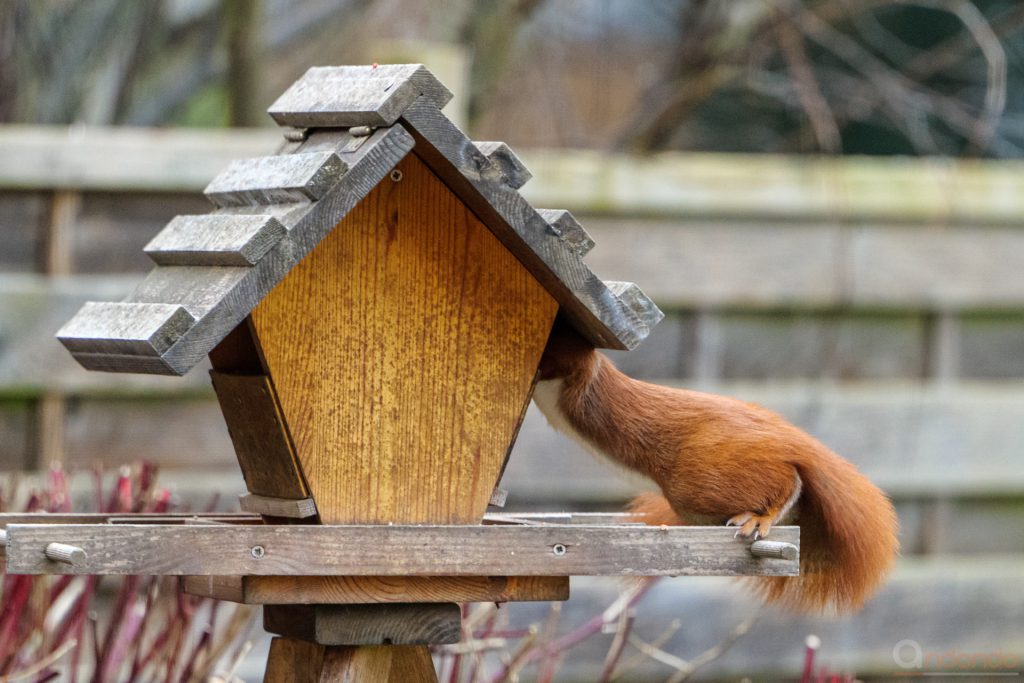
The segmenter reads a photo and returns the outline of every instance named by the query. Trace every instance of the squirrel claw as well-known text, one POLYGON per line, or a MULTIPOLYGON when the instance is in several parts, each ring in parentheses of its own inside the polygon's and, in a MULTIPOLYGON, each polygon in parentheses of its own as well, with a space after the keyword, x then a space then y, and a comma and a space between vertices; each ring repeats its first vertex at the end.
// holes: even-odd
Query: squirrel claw
POLYGON ((731 518, 726 522, 726 526, 739 526, 733 538, 741 536, 755 541, 761 538, 767 537, 774 521, 770 516, 764 515, 756 515, 749 512, 745 512, 731 518))

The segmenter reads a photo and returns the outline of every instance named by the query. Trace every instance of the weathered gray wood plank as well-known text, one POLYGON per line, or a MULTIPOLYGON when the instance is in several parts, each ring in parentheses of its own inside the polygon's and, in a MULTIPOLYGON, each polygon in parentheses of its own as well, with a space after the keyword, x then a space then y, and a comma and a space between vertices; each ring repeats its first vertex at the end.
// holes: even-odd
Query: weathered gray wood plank
POLYGON ((595 246, 595 242, 584 228, 569 211, 562 209, 538 209, 538 213, 548 222, 571 249, 581 256, 586 255, 595 246))
POLYGON ((312 67, 283 93, 268 109, 268 113, 279 125, 312 128, 316 127, 391 126, 409 105, 422 95, 441 108, 451 99, 452 93, 421 64, 383 64, 381 65, 312 67))
MULTIPOLYGON (((506 575, 538 576, 605 575, 792 575, 798 572, 797 562, 753 557, 744 541, 727 528, 560 525, 413 526, 395 525, 359 526, 290 525, 286 526, 28 525, 10 524, 8 530, 7 560, 9 573, 159 574, 176 575, 428 575, 443 576, 506 575), (53 541, 82 547, 88 559, 74 566, 55 566, 41 551, 53 541)), ((798 527, 776 527, 771 539, 799 544, 798 527)))
POLYGON ((232 162, 210 182, 203 192, 213 204, 219 207, 278 204, 318 200, 347 172, 347 165, 332 151, 287 154, 236 160, 232 162))
POLYGON ((650 330, 664 318, 664 314, 650 298, 643 292, 639 286, 631 282, 605 281, 605 284, 614 295, 635 314, 638 320, 650 330))
POLYGON ((183 307, 196 322, 163 352, 162 363, 139 362, 122 353, 105 359, 95 356, 83 357, 91 366, 109 371, 183 374, 205 358, 209 351, 231 331, 290 269, 324 237, 348 211, 376 185, 413 146, 413 138, 400 126, 377 130, 356 150, 344 151, 344 146, 351 137, 344 132, 312 136, 296 156, 301 155, 307 144, 321 156, 336 155, 349 171, 316 202, 291 210, 275 206, 265 208, 289 230, 253 267, 203 266, 157 266, 128 298, 129 303, 174 304, 183 307), (334 152, 323 150, 332 145, 340 146, 334 152))
POLYGON ((312 498, 296 499, 297 500, 264 496, 250 493, 240 496, 239 500, 241 511, 276 517, 303 519, 315 516, 317 512, 315 504, 312 498))
POLYGON ((209 214, 205 215, 177 216, 145 246, 144 251, 158 265, 247 266, 256 264, 286 233, 285 227, 273 216, 257 215, 209 214))
POLYGON ((427 99, 420 98, 404 112, 402 120, 407 122, 417 138, 417 154, 469 205, 510 251, 514 253, 555 298, 578 330, 600 348, 633 349, 646 337, 650 327, 638 319, 632 310, 619 301, 550 227, 537 211, 514 189, 505 183, 500 169, 493 163, 427 99))
POLYGON ((451 603, 429 604, 394 603, 390 604, 344 605, 268 605, 263 608, 263 625, 267 632, 328 646, 354 645, 419 645, 457 643, 461 636, 461 610, 459 605, 451 603))
MULTIPOLYGON (((210 310, 164 357, 178 374, 182 374, 204 358, 211 349, 252 310, 255 306, 291 269, 296 262, 315 247, 346 213, 368 194, 413 147, 413 139, 403 127, 397 125, 376 131, 357 151, 337 153, 350 169, 331 190, 299 217, 282 240, 228 292, 218 298, 210 310)), ((307 143, 312 145, 321 144, 321 139, 314 136, 307 143)), ((187 277, 178 286, 187 288, 187 277)), ((349 139, 347 135, 342 135, 340 145, 349 139)))
POLYGON ((125 354, 139 356, 160 356, 178 340, 195 321, 192 315, 180 304, 162 303, 87 302, 77 314, 57 332, 57 336, 67 349, 75 353, 102 354, 125 354))
POLYGON ((147 513, 39 513, 5 512, 0 514, 0 529, 12 524, 95 524, 118 523, 143 524, 184 524, 194 520, 201 520, 236 523, 263 523, 260 516, 247 513, 229 513, 225 512, 205 513, 181 512, 147 513))
POLYGON ((518 189, 523 186, 532 178, 532 174, 520 158, 506 143, 497 141, 474 141, 473 144, 494 164, 499 168, 507 184, 514 189, 518 189))

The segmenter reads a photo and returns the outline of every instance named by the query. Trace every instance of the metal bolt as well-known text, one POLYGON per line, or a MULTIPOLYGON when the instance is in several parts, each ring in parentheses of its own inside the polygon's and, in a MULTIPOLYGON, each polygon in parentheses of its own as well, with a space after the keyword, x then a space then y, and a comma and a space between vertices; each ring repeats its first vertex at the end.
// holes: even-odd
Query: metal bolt
POLYGON ((251 547, 251 556, 255 559, 260 559, 264 557, 266 552, 264 547, 259 545, 251 547))
POLYGON ((552 551, 555 556, 563 556, 567 553, 567 549, 565 545, 559 543, 552 546, 552 551))
POLYGON ((393 169, 390 174, 390 179, 394 182, 401 182, 403 175, 401 171, 397 169, 393 169))

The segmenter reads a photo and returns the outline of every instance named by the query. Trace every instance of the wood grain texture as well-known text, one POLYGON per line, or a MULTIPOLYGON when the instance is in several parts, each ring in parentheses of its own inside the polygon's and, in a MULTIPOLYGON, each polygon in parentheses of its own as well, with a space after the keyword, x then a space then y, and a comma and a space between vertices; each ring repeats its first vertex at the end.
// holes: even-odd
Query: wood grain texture
POLYGON ((312 498, 290 499, 251 494, 240 495, 239 502, 242 511, 260 514, 265 516, 292 519, 303 519, 314 517, 317 513, 315 505, 312 498))
POLYGON ((308 499, 309 494, 298 465, 298 461, 271 382, 266 375, 236 375, 212 370, 210 374, 246 485, 250 493, 275 499, 289 499, 296 501, 308 499))
POLYGON ((322 520, 327 523, 478 522, 483 515, 526 400, 557 305, 530 274, 420 160, 410 156, 400 163, 401 181, 384 181, 252 311, 252 320, 300 462, 322 520))
POLYGON ((515 189, 505 183, 501 170, 492 162, 428 100, 420 98, 405 111, 402 118, 416 137, 418 155, 444 180, 534 275, 558 302, 577 330, 598 347, 618 349, 633 349, 647 336, 651 327, 638 319, 631 309, 615 297, 540 215, 515 189))
POLYGON ((0 529, 12 524, 108 524, 123 523, 140 524, 155 523, 159 524, 186 523, 191 520, 199 519, 227 523, 261 523, 259 516, 243 513, 196 513, 188 512, 146 513, 16 513, 0 513, 0 529))
POLYGON ((145 252, 157 265, 206 265, 247 266, 256 264, 286 233, 285 227, 273 216, 259 215, 208 214, 202 215, 177 216, 143 248, 145 252))
POLYGON ((587 255, 595 245, 594 240, 574 216, 569 211, 562 209, 538 209, 538 212, 547 223, 551 225, 568 247, 581 256, 587 255))
MULTIPOLYGON (((731 529, 714 527, 673 527, 558 525, 380 525, 354 526, 285 525, 8 525, 7 560, 9 573, 148 574, 181 575, 445 576, 706 575, 794 575, 799 571, 796 561, 754 557, 731 529), (43 556, 43 549, 52 541, 82 547, 88 559, 76 567, 56 566, 43 556), (257 559, 251 549, 262 546, 263 554, 257 559)), ((773 527, 771 540, 799 544, 799 527, 773 527)))
POLYGON ((263 629, 275 634, 324 645, 414 645, 449 644, 458 642, 461 635, 461 608, 455 603, 425 604, 394 603, 359 605, 265 605, 263 609, 263 629))
POLYGON ((563 601, 569 598, 569 577, 519 576, 434 577, 398 576, 185 576, 182 581, 186 593, 246 604, 339 604, 477 602, 563 601))
MULTIPOLYGON (((358 150, 346 153, 337 149, 351 139, 346 132, 312 134, 299 151, 310 149, 320 153, 332 148, 350 170, 318 202, 287 207, 274 206, 261 209, 279 220, 289 231, 256 265, 249 268, 217 266, 157 266, 128 298, 128 302, 165 304, 169 302, 181 304, 197 321, 157 360, 137 360, 131 354, 104 355, 74 352, 75 358, 88 367, 119 372, 141 372, 157 374, 184 374, 198 363, 245 318, 252 309, 294 265, 326 235, 348 211, 378 184, 413 146, 413 139, 400 125, 374 132, 358 150)), ((245 214, 253 213, 256 209, 245 207, 245 214)))
POLYGON ((325 648, 323 664, 317 683, 438 683, 437 675, 427 646, 361 646, 357 647, 331 646, 325 648))
POLYGON ((365 646, 359 647, 327 646, 275 636, 271 642, 266 671, 263 679, 265 683, 437 683, 437 677, 427 646, 365 646))
POLYGON ((170 303, 87 302, 77 314, 56 333, 58 338, 71 352, 90 353, 126 354, 144 356, 159 356, 175 343, 194 322, 192 315, 182 306, 170 303))
POLYGON ((311 127, 389 126, 393 124, 407 107, 423 94, 440 109, 452 98, 452 93, 421 64, 380 64, 382 65, 312 67, 283 93, 268 109, 268 113, 280 126, 311 127))
POLYGON ((524 163, 506 143, 497 141, 474 141, 474 145, 495 165, 499 168, 507 184, 514 189, 519 189, 531 179, 532 175, 524 163))
POLYGON ((604 283, 620 302, 631 310, 642 325, 650 330, 664 318, 664 314, 644 292, 634 282, 606 281, 604 283))
POLYGON ((235 160, 211 181, 203 192, 215 206, 224 207, 255 205, 268 205, 318 200, 346 173, 347 165, 338 155, 331 151, 305 152, 235 160))
POLYGON ((263 679, 264 683, 320 683, 325 657, 325 647, 316 644, 287 638, 275 637, 271 642, 266 670, 263 679))

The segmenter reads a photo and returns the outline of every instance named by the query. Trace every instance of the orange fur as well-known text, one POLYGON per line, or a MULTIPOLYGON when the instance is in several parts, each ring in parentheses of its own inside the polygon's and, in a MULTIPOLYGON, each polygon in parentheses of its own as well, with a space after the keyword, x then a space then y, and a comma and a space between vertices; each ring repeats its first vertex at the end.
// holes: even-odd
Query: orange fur
POLYGON ((552 423, 565 422, 587 446, 653 479, 664 495, 646 494, 633 502, 633 509, 647 514, 646 522, 657 525, 699 521, 723 524, 734 518, 745 535, 768 535, 771 524, 786 520, 787 501, 794 504, 791 513, 801 527, 800 577, 756 577, 748 580, 764 599, 800 611, 851 612, 861 607, 888 574, 898 550, 896 515, 888 498, 852 465, 815 439, 766 408, 727 397, 659 386, 631 379, 563 323, 558 323, 540 365, 540 380, 562 380, 556 402, 559 415, 547 414, 552 423))

